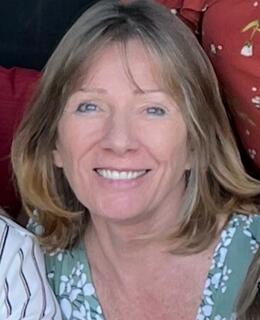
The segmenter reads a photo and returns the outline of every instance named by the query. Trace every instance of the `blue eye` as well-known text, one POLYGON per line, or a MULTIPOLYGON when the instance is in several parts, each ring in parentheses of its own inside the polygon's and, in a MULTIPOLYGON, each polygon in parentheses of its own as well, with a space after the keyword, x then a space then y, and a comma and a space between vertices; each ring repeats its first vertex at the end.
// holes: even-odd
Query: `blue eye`
POLYGON ((85 102, 87 103, 82 103, 77 107, 76 111, 82 113, 92 113, 98 111, 98 108, 96 104, 92 103, 89 103, 85 102))
POLYGON ((152 107, 148 107, 146 110, 147 114, 151 116, 164 116, 166 113, 165 109, 164 109, 161 107, 154 106, 152 107))

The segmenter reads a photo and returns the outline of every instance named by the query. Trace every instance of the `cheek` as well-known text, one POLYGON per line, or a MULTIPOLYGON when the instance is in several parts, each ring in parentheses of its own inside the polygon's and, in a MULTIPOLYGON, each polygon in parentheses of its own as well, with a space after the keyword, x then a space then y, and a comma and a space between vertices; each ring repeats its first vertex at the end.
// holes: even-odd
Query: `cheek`
POLYGON ((80 147, 84 147, 84 132, 77 123, 75 123, 69 119, 67 115, 64 115, 61 119, 58 128, 58 136, 56 144, 56 148, 53 152, 53 157, 55 165, 59 167, 67 167, 72 162, 73 158, 77 158, 78 154, 80 151, 80 147))
POLYGON ((159 161, 164 164, 169 169, 173 172, 178 172, 182 174, 185 170, 189 170, 190 168, 189 154, 186 142, 186 140, 182 140, 184 141, 175 141, 175 143, 168 144, 164 143, 159 147, 158 148, 158 153, 159 161))
POLYGON ((54 162, 56 166, 62 168, 66 167, 72 154, 74 154, 74 150, 75 146, 76 145, 71 142, 75 139, 68 134, 69 131, 66 132, 62 130, 58 130, 58 138, 56 144, 56 148, 53 152, 53 156, 54 162))
POLYGON ((53 153, 53 159, 55 166, 60 167, 58 168, 62 168, 64 164, 63 163, 63 158, 59 150, 58 149, 54 149, 56 150, 53 150, 52 155, 53 153))
POLYGON ((188 158, 187 135, 187 131, 185 125, 181 123, 179 124, 174 124, 170 122, 166 122, 158 126, 147 128, 143 128, 138 132, 141 132, 141 138, 144 144, 152 155, 157 158, 158 161, 167 162, 180 161, 184 161, 188 158))
POLYGON ((78 198, 80 191, 82 188, 82 179, 85 175, 82 169, 85 167, 80 166, 81 152, 77 147, 77 145, 67 143, 64 145, 61 140, 57 146, 57 148, 54 152, 54 157, 55 165, 62 169, 65 176, 70 186, 77 198, 78 198))
POLYGON ((60 144, 58 144, 56 150, 53 151, 53 156, 54 162, 56 166, 63 169, 65 175, 69 181, 70 181, 73 176, 73 172, 75 171, 75 161, 74 163, 75 157, 74 160, 71 156, 71 151, 69 147, 69 145, 66 145, 67 148, 65 148, 60 144))
POLYGON ((90 149, 97 141, 101 139, 104 133, 106 121, 103 119, 87 118, 87 116, 79 116, 72 114, 64 114, 63 119, 62 117, 58 126, 58 134, 57 149, 60 149, 62 153, 70 154, 75 154, 86 149, 90 149))
POLYGON ((56 144, 56 148, 53 152, 53 159, 56 166, 63 169, 68 180, 73 183, 80 180, 85 174, 85 172, 88 168, 93 156, 93 149, 100 137, 100 133, 102 133, 100 121, 88 121, 83 117, 81 118, 70 115, 64 115, 64 118, 62 118, 58 127, 58 138, 56 144))
POLYGON ((54 163, 57 167, 62 168, 67 172, 68 170, 72 170, 75 161, 79 158, 81 150, 80 148, 79 139, 75 139, 75 135, 71 135, 69 131, 65 132, 66 131, 59 131, 58 136, 59 134, 59 137, 56 143, 56 148, 53 152, 53 157, 54 163))

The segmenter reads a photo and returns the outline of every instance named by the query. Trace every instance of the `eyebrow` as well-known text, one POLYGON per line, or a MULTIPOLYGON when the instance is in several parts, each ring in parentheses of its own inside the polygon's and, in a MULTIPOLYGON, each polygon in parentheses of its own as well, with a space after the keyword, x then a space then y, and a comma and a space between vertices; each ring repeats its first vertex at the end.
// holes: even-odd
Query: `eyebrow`
POLYGON ((107 90, 100 88, 96 88, 90 89, 92 88, 87 88, 81 87, 79 90, 79 91, 87 93, 93 93, 106 94, 107 92, 107 90))
MULTIPOLYGON (((144 90, 140 88, 140 89, 138 88, 133 91, 134 94, 138 95, 154 93, 165 93, 164 90, 160 89, 146 89, 144 90)), ((108 91, 102 88, 87 88, 81 87, 79 90, 79 91, 87 93, 91 93, 106 94, 108 93, 108 91)))
POLYGON ((140 88, 141 89, 138 89, 134 90, 134 93, 137 94, 142 94, 157 93, 165 93, 164 90, 160 89, 148 89, 144 90, 140 88))

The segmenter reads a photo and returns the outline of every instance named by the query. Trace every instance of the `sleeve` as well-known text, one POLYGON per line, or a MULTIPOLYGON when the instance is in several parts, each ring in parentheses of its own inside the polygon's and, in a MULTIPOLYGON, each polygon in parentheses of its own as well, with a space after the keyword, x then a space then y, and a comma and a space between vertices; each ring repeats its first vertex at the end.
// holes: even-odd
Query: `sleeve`
POLYGON ((15 320, 19 319, 34 320, 48 320, 52 319, 57 320, 61 319, 60 311, 54 295, 49 286, 45 273, 44 261, 42 253, 34 237, 27 231, 23 232, 7 223, 3 223, 2 217, 0 220, 0 320, 15 320))
POLYGON ((198 34, 200 31, 201 20, 204 12, 208 4, 208 0, 157 0, 158 2, 175 11, 177 15, 181 18, 183 22, 189 26, 192 31, 198 34))

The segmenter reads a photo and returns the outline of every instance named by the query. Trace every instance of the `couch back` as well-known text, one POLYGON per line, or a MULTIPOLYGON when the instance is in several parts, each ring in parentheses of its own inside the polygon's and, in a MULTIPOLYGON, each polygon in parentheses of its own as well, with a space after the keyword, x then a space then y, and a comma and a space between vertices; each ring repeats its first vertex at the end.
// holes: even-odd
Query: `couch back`
POLYGON ((17 68, 5 69, 7 68, 0 67, 0 206, 2 207, 10 214, 14 217, 18 215, 20 207, 20 201, 13 182, 13 178, 10 160, 10 153, 12 140, 16 129, 30 100, 38 80, 40 76, 40 72, 29 69, 17 68))

